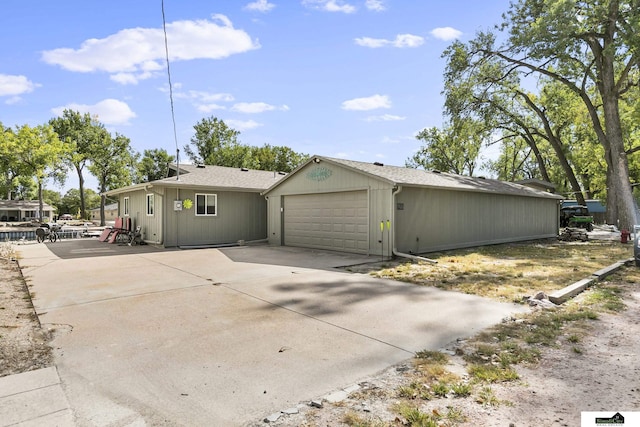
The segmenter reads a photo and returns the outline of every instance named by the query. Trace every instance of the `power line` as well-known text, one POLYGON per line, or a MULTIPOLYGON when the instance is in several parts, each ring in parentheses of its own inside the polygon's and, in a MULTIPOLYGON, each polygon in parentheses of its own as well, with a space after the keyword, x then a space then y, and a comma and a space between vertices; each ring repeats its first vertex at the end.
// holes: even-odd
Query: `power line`
POLYGON ((176 125, 175 118, 174 105, 172 87, 170 67, 169 56, 168 43, 166 27, 166 22, 164 4, 164 0, 161 0, 162 18, 166 61, 166 66, 168 79, 171 113, 173 128, 174 139, 176 150, 176 175, 178 181, 179 179, 179 150, 178 146, 176 125))

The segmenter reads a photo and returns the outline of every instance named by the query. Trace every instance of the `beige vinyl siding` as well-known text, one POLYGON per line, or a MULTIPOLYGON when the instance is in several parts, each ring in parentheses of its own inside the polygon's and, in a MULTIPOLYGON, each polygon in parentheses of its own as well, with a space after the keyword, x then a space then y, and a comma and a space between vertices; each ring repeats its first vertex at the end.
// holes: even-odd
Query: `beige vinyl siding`
MULTIPOLYGON (((120 206, 124 206, 124 198, 129 197, 129 216, 132 220, 132 227, 141 226, 141 232, 143 236, 143 240, 148 243, 159 244, 163 243, 162 223, 163 219, 163 214, 162 205, 164 199, 162 189, 158 189, 154 188, 154 215, 147 215, 147 194, 151 193, 144 190, 140 190, 124 193, 119 196, 120 206)), ((124 216, 122 211, 119 216, 124 216)))
POLYGON ((558 201, 553 199, 473 192, 418 188, 405 188, 397 196, 397 200, 404 208, 395 212, 397 247, 400 252, 423 253, 433 251, 498 243, 555 237, 558 231, 557 224, 558 201))
POLYGON ((171 188, 167 189, 166 214, 166 230, 165 247, 186 246, 199 246, 236 243, 240 240, 250 241, 267 239, 266 225, 266 200, 257 192, 218 191, 214 189, 200 190, 196 191, 192 190, 171 188), (216 215, 196 215, 196 194, 216 195, 216 215), (174 201, 190 199, 193 203, 193 207, 179 211, 174 211, 174 201))
MULTIPOLYGON (((358 252, 378 255, 382 253, 382 247, 378 241, 380 237, 379 224, 381 220, 391 219, 392 187, 389 183, 371 176, 349 170, 340 166, 323 162, 319 164, 310 163, 296 172, 295 176, 278 186, 268 193, 268 229, 269 243, 275 245, 291 245, 311 247, 323 247, 316 245, 319 238, 332 239, 332 231, 328 231, 324 237, 317 234, 308 236, 307 242, 299 240, 302 236, 298 234, 298 239, 293 243, 283 228, 288 226, 285 216, 287 198, 298 195, 308 197, 312 203, 321 205, 329 194, 353 193, 367 194, 368 201, 367 206, 361 205, 359 215, 367 218, 367 249, 361 238, 365 233, 362 229, 357 245, 358 252)), ((342 243, 338 241, 326 247, 337 247, 342 243)), ((391 248, 385 244, 384 253, 390 252, 391 248)), ((340 220, 335 224, 340 228, 340 220)))

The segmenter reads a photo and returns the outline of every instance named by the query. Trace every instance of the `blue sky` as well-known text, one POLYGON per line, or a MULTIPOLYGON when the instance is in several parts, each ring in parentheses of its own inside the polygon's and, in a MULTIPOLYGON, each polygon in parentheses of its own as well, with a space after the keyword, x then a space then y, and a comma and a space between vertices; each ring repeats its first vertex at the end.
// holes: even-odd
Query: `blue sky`
MULTIPOLYGON (((398 165, 402 165, 421 145, 414 135, 423 128, 442 125, 442 51, 454 40, 468 41, 476 32, 496 25, 508 6, 508 0, 482 2, 475 0, 421 1, 395 0, 231 0, 224 1, 164 0, 178 145, 182 153, 193 134, 193 126, 204 117, 216 116, 241 133, 239 139, 244 144, 260 146, 265 144, 289 146, 297 152, 398 165)), ((0 122, 7 126, 44 124, 67 108, 95 115, 113 133, 118 132, 130 138, 134 151, 161 147, 175 154, 166 68, 160 0, 60 1, 6 0, 0 20, 0 122)), ((88 179, 89 188, 95 188, 95 180, 88 179)), ((72 173, 68 186, 74 186, 72 173)))

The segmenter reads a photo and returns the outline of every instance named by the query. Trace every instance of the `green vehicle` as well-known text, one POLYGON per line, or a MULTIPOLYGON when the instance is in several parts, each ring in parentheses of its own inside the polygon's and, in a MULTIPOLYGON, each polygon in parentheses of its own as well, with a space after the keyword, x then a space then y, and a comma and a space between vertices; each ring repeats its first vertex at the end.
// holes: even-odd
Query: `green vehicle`
POLYGON ((578 205, 576 206, 569 206, 561 208, 560 215, 560 227, 569 227, 584 228, 588 231, 593 231, 593 216, 590 215, 587 207, 578 205))

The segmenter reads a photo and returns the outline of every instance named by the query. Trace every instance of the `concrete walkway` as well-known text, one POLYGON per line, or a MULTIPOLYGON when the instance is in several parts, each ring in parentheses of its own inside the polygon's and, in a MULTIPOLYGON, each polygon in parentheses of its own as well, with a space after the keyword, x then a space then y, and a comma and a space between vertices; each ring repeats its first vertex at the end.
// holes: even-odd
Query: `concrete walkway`
MULTIPOLYGON (((44 244, 19 246, 20 265, 35 294, 34 304, 43 326, 54 330, 55 362, 64 392, 73 409, 74 421, 81 426, 160 425, 241 425, 305 400, 323 396, 409 358, 420 349, 438 349, 460 337, 468 337, 525 307, 494 302, 478 297, 338 271, 335 266, 370 261, 367 257, 285 248, 255 247, 177 251, 147 251, 99 256, 106 248, 102 242, 56 242, 56 255, 44 244)), ((52 393, 59 393, 59 386, 50 388, 52 393)))
POLYGON ((44 426, 51 427, 68 427, 75 426, 72 411, 61 384, 56 368, 51 367, 0 378, 0 426, 5 427, 9 426, 38 427, 44 426))

